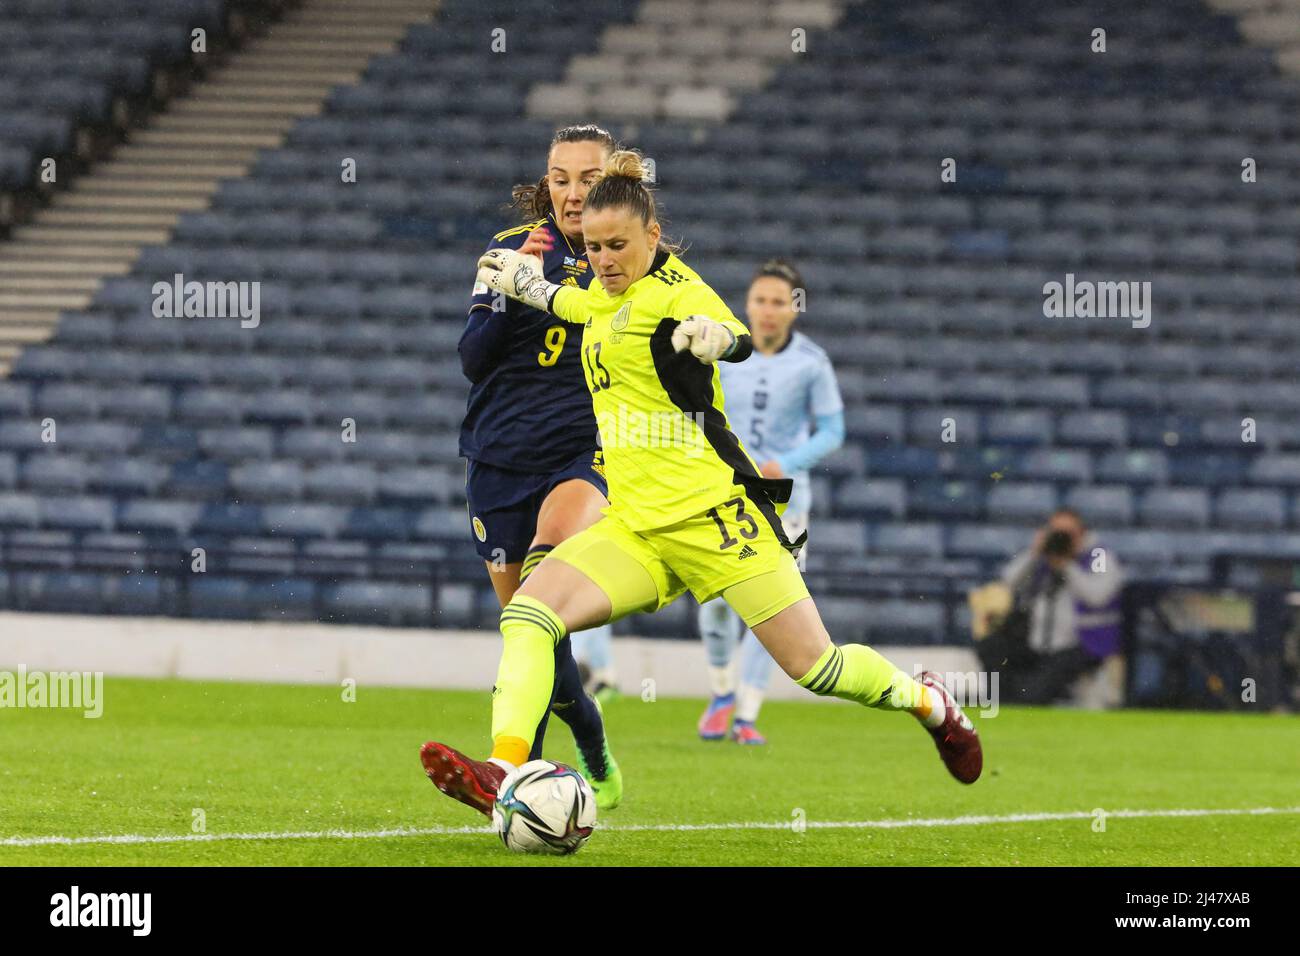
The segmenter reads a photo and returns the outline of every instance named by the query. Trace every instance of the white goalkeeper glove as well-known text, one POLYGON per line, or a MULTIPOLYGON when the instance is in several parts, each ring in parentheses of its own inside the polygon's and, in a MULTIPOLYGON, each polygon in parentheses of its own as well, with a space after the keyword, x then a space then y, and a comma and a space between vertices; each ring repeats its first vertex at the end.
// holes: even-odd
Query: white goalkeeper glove
POLYGON ((723 324, 703 315, 693 315, 678 323, 672 334, 671 341, 675 352, 681 352, 687 348, 703 364, 713 363, 729 355, 736 343, 736 336, 723 324))
POLYGON ((508 249, 493 249, 485 253, 478 261, 477 280, 492 289, 542 311, 546 311, 551 298, 559 287, 545 279, 543 263, 539 258, 508 249))

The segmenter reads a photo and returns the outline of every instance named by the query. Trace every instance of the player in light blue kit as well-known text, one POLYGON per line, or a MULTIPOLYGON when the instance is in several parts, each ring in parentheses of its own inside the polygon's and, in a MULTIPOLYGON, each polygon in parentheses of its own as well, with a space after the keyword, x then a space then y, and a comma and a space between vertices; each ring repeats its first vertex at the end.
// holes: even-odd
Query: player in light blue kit
MULTIPOLYGON (((788 264, 774 258, 759 268, 749 287, 746 310, 754 348, 752 356, 738 364, 720 364, 726 414, 731 427, 768 478, 793 477, 794 491, 782 519, 788 538, 793 541, 807 528, 811 499, 810 468, 844 441, 843 403, 830 359, 825 351, 792 327, 801 306, 805 288, 798 272, 788 264)), ((728 736, 739 743, 753 745, 767 742, 754 727, 774 662, 760 642, 723 600, 714 600, 699 608, 699 625, 707 651, 712 699, 697 727, 702 740, 720 740, 728 736), (732 666, 738 642, 740 646, 738 676, 732 666)), ((800 571, 805 569, 806 549, 798 557, 800 571)))

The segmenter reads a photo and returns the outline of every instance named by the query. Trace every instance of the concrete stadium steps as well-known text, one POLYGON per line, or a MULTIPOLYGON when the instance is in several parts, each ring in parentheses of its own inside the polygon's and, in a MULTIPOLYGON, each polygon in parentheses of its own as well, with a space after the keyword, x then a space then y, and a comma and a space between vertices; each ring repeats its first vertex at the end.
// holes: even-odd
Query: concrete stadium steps
POLYGON ((436 0, 307 0, 228 60, 114 150, 110 158, 58 196, 28 224, 15 229, 9 241, 0 245, 0 377, 5 376, 23 347, 51 337, 61 311, 87 308, 106 278, 128 274, 143 247, 169 241, 181 213, 208 208, 222 180, 246 176, 261 149, 278 148, 295 121, 318 114, 333 87, 357 82, 372 56, 393 51, 410 26, 433 18, 436 0))

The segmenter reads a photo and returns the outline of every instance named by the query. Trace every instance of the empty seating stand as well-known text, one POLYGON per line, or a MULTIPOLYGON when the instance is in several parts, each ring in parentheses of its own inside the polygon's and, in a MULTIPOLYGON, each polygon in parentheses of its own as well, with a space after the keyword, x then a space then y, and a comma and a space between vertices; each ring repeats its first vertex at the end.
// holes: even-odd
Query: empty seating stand
MULTIPOLYGON (((579 33, 499 0, 451 0, 363 73, 216 193, 210 209, 183 214, 171 242, 146 248, 129 274, 107 280, 88 310, 64 315, 51 342, 25 349, 0 387, 0 599, 13 607, 458 625, 491 623, 493 601, 469 535, 457 441, 466 388, 456 354, 475 255, 508 220, 500 211, 513 183, 536 181, 556 122, 594 115, 654 159, 670 232, 692 243, 686 257, 741 314, 747 281, 761 257, 787 255, 805 272, 809 298, 799 326, 833 356, 846 402, 847 443, 815 470, 809 580, 825 588, 831 632, 869 641, 938 643, 958 627, 961 587, 993 575, 1053 507, 1076 507, 1136 575, 1186 580, 1226 547, 1267 549, 1300 531, 1300 394, 1294 383, 1300 333, 1291 313, 1300 297, 1300 86, 1196 0, 1111 10, 1117 41, 1104 66, 1088 51, 1089 13, 1016 0, 926 8, 904 3, 597 3, 579 33), (178 273, 261 281, 261 325, 151 317, 151 286, 178 273), (1159 291, 1147 329, 1126 318, 1046 318, 1042 287, 1070 272, 1081 278, 1150 280, 1159 291), (204 546, 211 574, 198 585, 165 569, 204 546), (1247 148, 1270 173, 1244 189, 1236 170, 1247 148), (816 56, 791 55, 788 18, 798 15, 816 56), (366 175, 343 187, 337 157, 352 156, 366 175), (511 56, 499 58, 482 38, 503 27, 511 56), (938 161, 957 159, 957 181, 939 181, 938 161), (607 93, 615 76, 636 78, 634 92, 607 93), (474 144, 472 163, 447 144, 474 144)), ((29 175, 31 156, 66 143, 80 117, 101 115, 116 91, 138 89, 186 16, 220 16, 220 3, 151 3, 69 69, 41 64, 31 33, 36 9, 63 11, 58 44, 76 35, 81 0, 8 3, 0 68, 43 76, 39 100, 0 101, 0 176, 29 175)), ((623 627, 684 637, 692 630, 686 606, 623 627)))

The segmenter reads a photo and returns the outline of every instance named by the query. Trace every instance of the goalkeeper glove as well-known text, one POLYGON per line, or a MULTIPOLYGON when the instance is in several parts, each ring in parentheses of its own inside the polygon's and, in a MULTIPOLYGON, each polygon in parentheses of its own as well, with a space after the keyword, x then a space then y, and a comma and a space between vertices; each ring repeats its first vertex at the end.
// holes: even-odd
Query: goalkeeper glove
POLYGON ((492 289, 542 311, 546 311, 553 295, 561 287, 546 280, 544 274, 544 266, 539 258, 508 249, 493 249, 485 253, 478 261, 477 279, 492 289))
POLYGON ((674 350, 680 352, 688 348, 701 364, 710 364, 728 356, 736 346, 736 336, 723 324, 703 315, 693 315, 680 322, 674 330, 671 339, 674 350))

